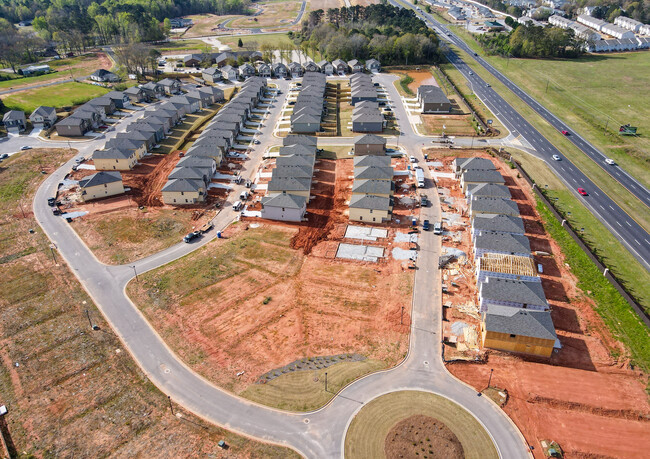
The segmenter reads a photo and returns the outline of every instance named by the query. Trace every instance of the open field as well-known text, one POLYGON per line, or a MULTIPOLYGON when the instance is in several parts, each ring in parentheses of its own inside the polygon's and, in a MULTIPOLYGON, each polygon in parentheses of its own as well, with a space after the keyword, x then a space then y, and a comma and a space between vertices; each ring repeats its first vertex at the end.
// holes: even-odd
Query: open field
POLYGON ((225 239, 216 239, 201 249, 175 262, 140 276, 140 283, 130 283, 127 291, 168 344, 193 368, 211 381, 235 393, 277 406, 308 410, 328 399, 320 384, 314 384, 299 371, 268 382, 269 388, 252 386, 261 375, 302 358, 350 353, 361 354, 371 360, 332 369, 337 386, 366 372, 394 365, 404 357, 408 327, 399 323, 400 306, 410 303, 412 273, 401 269, 400 265, 347 262, 304 253, 292 247, 297 233, 295 228, 264 223, 258 228, 241 221, 225 230, 225 239), (279 387, 288 400, 273 398, 279 387))
MULTIPOLYGON (((646 89, 650 84, 650 77, 646 70, 650 64, 650 54, 645 52, 622 53, 586 55, 578 59, 554 60, 532 59, 508 59, 497 56, 483 56, 491 64, 561 119, 565 121, 586 139, 591 142, 643 183, 646 187, 650 186, 650 110, 650 95, 646 89), (639 136, 618 136, 618 126, 628 123, 639 127, 639 136)), ((456 26, 455 30, 478 54, 484 54, 480 47, 469 33, 456 26)))
POLYGON ((0 170, 0 221, 3 231, 0 247, 0 285, 2 289, 0 331, 2 346, 0 353, 0 390, 3 404, 10 409, 5 417, 11 437, 10 446, 18 457, 187 457, 199 455, 217 457, 299 457, 294 451, 252 441, 209 424, 176 406, 177 417, 170 414, 168 398, 147 380, 57 253, 50 250, 49 241, 41 231, 31 212, 31 199, 39 183, 46 177, 40 170, 51 172, 72 155, 74 151, 33 149, 4 161, 0 170), (221 450, 216 443, 223 439, 231 446, 228 451, 221 450), (91 331, 86 311, 99 330, 91 331))
POLYGON ((167 42, 162 45, 156 47, 157 50, 162 53, 172 54, 176 54, 180 52, 185 52, 192 51, 201 52, 207 48, 211 48, 208 44, 201 40, 174 40, 167 42))
POLYGON ((92 54, 57 60, 52 60, 47 62, 51 69, 57 71, 54 73, 29 77, 21 77, 17 75, 15 79, 4 81, 0 81, 0 90, 21 88, 54 81, 74 78, 78 78, 92 74, 96 69, 103 68, 109 70, 112 66, 112 61, 103 53, 92 53, 92 54))
POLYGON ((269 34, 261 34, 239 35, 221 36, 218 38, 221 43, 229 46, 234 50, 236 50, 239 40, 241 39, 244 45, 252 42, 257 43, 259 47, 264 44, 276 45, 285 44, 291 44, 291 41, 286 33, 271 33, 269 34))
POLYGON ((288 27, 292 21, 296 19, 302 3, 302 1, 290 1, 274 2, 261 2, 254 4, 261 9, 261 14, 254 16, 242 16, 229 22, 227 27, 236 28, 265 28, 288 27))
MULTIPOLYGON (((484 459, 500 457, 487 432, 470 413, 458 405, 443 397, 430 393, 415 391, 402 391, 388 394, 373 400, 362 408, 352 421, 345 439, 345 457, 350 459, 363 458, 386 458, 385 450, 386 438, 396 424, 405 419, 418 415, 435 418, 444 424, 456 435, 462 446, 465 458, 470 459, 484 459)), ((420 452, 419 457, 424 457, 429 453, 427 448, 420 452)), ((432 453, 431 457, 439 457, 432 453)))
POLYGON ((558 198, 557 204, 574 229, 584 228, 584 239, 587 245, 596 249, 610 270, 637 300, 646 311, 650 311, 650 274, 641 265, 605 227, 602 223, 589 212, 584 206, 563 184, 551 171, 544 162, 525 153, 521 153, 513 150, 512 154, 537 184, 543 189, 548 185, 547 193, 550 199, 558 198))
MULTIPOLYGON (((535 127, 561 151, 566 158, 574 163, 583 171, 625 211, 645 229, 650 231, 650 214, 647 210, 647 207, 602 169, 610 166, 596 163, 586 156, 563 135, 550 125, 480 66, 476 64, 463 52, 455 50, 465 57, 465 61, 471 66, 473 70, 493 86, 506 101, 535 127)), ((628 171, 634 175, 634 169, 628 171)))
POLYGON ((69 82, 57 85, 55 89, 48 87, 29 89, 3 97, 3 101, 6 107, 10 109, 22 110, 29 113, 41 105, 51 106, 56 108, 79 105, 84 103, 91 99, 109 93, 110 89, 83 83, 69 82))
POLYGON ((223 15, 223 16, 211 14, 199 14, 186 16, 184 17, 192 20, 194 25, 183 34, 183 38, 189 38, 214 35, 216 33, 220 30, 217 26, 227 20, 239 17, 235 15, 223 15))
POLYGON ((73 226, 98 259, 104 263, 115 264, 121 264, 128 263, 160 251, 181 241, 182 237, 190 231, 195 226, 191 220, 192 211, 179 209, 155 208, 145 208, 141 211, 134 205, 129 205, 126 198, 121 198, 121 203, 127 207, 105 214, 99 214, 93 213, 94 206, 102 206, 103 202, 99 203, 88 203, 78 209, 89 209, 90 213, 83 217, 74 220, 73 226))

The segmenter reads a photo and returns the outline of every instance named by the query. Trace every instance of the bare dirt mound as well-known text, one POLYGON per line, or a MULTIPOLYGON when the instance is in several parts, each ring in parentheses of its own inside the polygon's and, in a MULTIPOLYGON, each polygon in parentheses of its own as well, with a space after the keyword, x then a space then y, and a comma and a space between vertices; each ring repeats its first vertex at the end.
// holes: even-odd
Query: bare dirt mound
POLYGON ((336 224, 345 221, 346 217, 344 213, 347 208, 346 204, 352 181, 351 176, 353 167, 352 160, 331 160, 321 159, 317 167, 320 171, 316 174, 311 193, 313 197, 307 207, 308 221, 306 225, 301 226, 298 232, 291 241, 291 247, 295 249, 302 249, 305 254, 309 254, 317 243, 327 239, 331 231, 335 228, 336 224))
POLYGON ((462 459, 465 457, 462 445, 451 429, 437 419, 422 415, 415 415, 403 420, 395 425, 387 435, 384 448, 387 459, 408 458, 462 459))
POLYGON ((175 167, 180 158, 177 151, 167 155, 153 155, 140 159, 138 168, 123 174, 123 181, 125 186, 130 188, 133 198, 138 205, 143 206, 163 206, 161 190, 167 181, 169 175, 175 167))

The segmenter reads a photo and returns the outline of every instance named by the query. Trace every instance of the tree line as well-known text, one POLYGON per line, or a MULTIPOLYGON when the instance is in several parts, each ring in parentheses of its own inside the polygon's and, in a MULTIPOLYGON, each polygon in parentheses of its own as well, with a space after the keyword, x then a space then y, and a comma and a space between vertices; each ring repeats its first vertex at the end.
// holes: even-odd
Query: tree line
POLYGON ((528 23, 524 25, 513 23, 514 30, 507 34, 502 33, 478 35, 477 40, 489 54, 496 54, 504 56, 527 58, 577 57, 583 53, 583 41, 575 37, 573 30, 554 27, 541 27, 528 23))
POLYGON ((329 61, 339 58, 344 60, 376 58, 384 65, 413 64, 439 62, 441 55, 436 34, 408 8, 400 9, 383 2, 364 7, 358 5, 350 7, 332 8, 325 11, 321 9, 312 11, 303 22, 301 32, 293 35, 303 52, 313 55, 317 52, 329 61))

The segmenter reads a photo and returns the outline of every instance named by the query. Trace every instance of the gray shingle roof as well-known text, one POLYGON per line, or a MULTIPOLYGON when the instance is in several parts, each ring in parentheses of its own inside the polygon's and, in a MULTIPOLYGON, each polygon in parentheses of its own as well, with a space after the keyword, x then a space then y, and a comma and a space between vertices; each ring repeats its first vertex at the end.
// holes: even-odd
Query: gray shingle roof
POLYGON ((172 179, 193 179, 202 180, 208 175, 205 170, 199 168, 193 167, 175 167, 167 178, 172 179))
POLYGON ((311 187, 311 178, 278 177, 271 179, 267 186, 267 189, 269 192, 274 191, 285 191, 289 192, 294 191, 309 191, 311 187))
POLYGON ((423 85, 417 88, 418 94, 422 99, 425 103, 449 103, 448 99, 444 93, 439 87, 431 85, 423 85))
POLYGON ((121 149, 123 148, 129 150, 135 150, 139 149, 143 144, 144 146, 144 141, 139 141, 134 139, 126 138, 123 136, 119 137, 116 137, 108 141, 105 145, 106 147, 113 148, 113 147, 121 149))
POLYGON ((475 169, 482 170, 496 170, 496 168, 491 160, 485 158, 474 157, 466 159, 465 161, 459 163, 458 167, 462 170, 471 170, 475 169))
POLYGON ((305 196, 296 195, 289 193, 279 193, 277 194, 273 194, 262 198, 262 204, 263 206, 301 209, 305 207, 307 199, 305 196))
POLYGON ((502 175, 498 171, 494 170, 477 170, 474 169, 470 170, 466 170, 462 175, 464 182, 470 182, 493 183, 501 184, 506 183, 502 175))
POLYGON ((208 168, 212 169, 215 164, 214 159, 208 157, 192 156, 185 156, 177 163, 177 167, 187 167, 208 168))
POLYGON ((369 167, 355 167, 354 171, 354 175, 355 179, 378 179, 391 180, 393 177, 393 169, 390 167, 377 167, 371 166, 369 167))
POLYGON ((541 282, 531 282, 498 278, 492 277, 488 277, 486 281, 481 283, 479 293, 480 297, 487 300, 512 302, 530 305, 534 305, 548 307, 548 305, 541 282))
POLYGON ((352 208, 368 209, 377 210, 391 210, 391 203, 390 198, 386 197, 371 195, 367 195, 353 194, 350 201, 349 207, 352 208))
POLYGON ((352 192, 355 193, 371 194, 372 195, 390 194, 392 190, 392 181, 384 180, 355 180, 353 185, 352 192))
POLYGON ((52 117, 56 117, 56 110, 54 107, 44 106, 39 106, 34 110, 30 116, 30 117, 38 115, 42 116, 46 118, 52 117))
POLYGON ((305 178, 311 178, 313 175, 313 167, 309 166, 302 165, 298 166, 276 166, 272 171, 272 178, 288 177, 305 178))
POLYGON ((276 166, 314 166, 314 157, 307 155, 287 155, 285 156, 278 156, 276 159, 276 166))
POLYGON ((366 156, 354 156, 354 167, 367 167, 371 166, 380 167, 391 167, 391 158, 387 156, 364 155, 366 156))
POLYGON ((384 119, 380 113, 361 113, 357 114, 352 114, 352 122, 371 123, 383 123, 384 119))
POLYGON ((360 144, 382 145, 386 145, 386 139, 380 136, 372 134, 367 134, 354 137, 353 142, 355 145, 360 144))
POLYGON ((204 188, 204 184, 201 180, 179 179, 172 179, 168 180, 164 187, 162 188, 162 192, 195 192, 200 190, 204 188))
POLYGON ((316 147, 312 146, 302 145, 298 144, 294 145, 280 147, 279 152, 281 156, 291 155, 316 156, 316 147))
POLYGON ((475 230, 486 231, 507 232, 509 233, 524 234, 525 230, 523 222, 521 218, 504 215, 477 215, 472 222, 473 227, 475 230))
POLYGON ((491 250, 498 252, 515 253, 530 253, 530 244, 529 240, 526 236, 504 233, 484 232, 479 235, 475 236, 474 240, 476 248, 480 249, 491 250))
POLYGON ((483 196, 488 197, 498 197, 510 199, 511 195, 509 188, 504 185, 488 183, 482 183, 478 184, 470 184, 467 189, 468 195, 471 195, 473 197, 483 196))
POLYGON ((109 148, 104 150, 98 150, 94 151, 92 155, 93 159, 130 159, 133 155, 133 150, 124 150, 117 148, 109 148))
POLYGON ((117 182, 121 182, 122 180, 121 174, 119 172, 111 171, 102 171, 94 174, 83 179, 79 181, 79 187, 84 188, 117 182))
POLYGON ((491 307, 485 314, 485 322, 484 326, 487 331, 524 336, 549 340, 556 340, 557 337, 549 311, 538 311, 508 307, 491 307))
POLYGON ((517 203, 509 199, 489 197, 476 197, 471 200, 471 208, 472 212, 492 213, 518 216, 520 213, 517 203))
POLYGON ((4 114, 3 119, 4 122, 9 121, 16 121, 20 120, 25 121, 25 113, 22 111, 15 110, 11 110, 7 112, 4 114))
POLYGON ((302 145, 311 145, 315 147, 317 145, 317 141, 316 137, 312 136, 302 135, 289 135, 283 139, 283 145, 286 146, 301 144, 302 145))

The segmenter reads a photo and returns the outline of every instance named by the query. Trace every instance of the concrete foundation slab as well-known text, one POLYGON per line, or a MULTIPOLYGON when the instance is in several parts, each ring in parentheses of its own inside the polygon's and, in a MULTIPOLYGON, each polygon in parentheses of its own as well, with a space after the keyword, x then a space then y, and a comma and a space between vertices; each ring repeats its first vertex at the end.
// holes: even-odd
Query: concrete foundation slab
POLYGON ((388 232, 386 229, 366 227, 352 225, 348 225, 346 229, 345 236, 347 238, 366 240, 375 241, 379 238, 383 238, 387 237, 388 232))
POLYGON ((352 244, 346 244, 342 243, 339 244, 336 256, 338 258, 350 259, 364 261, 377 262, 377 259, 384 256, 384 249, 380 247, 376 247, 352 244))

